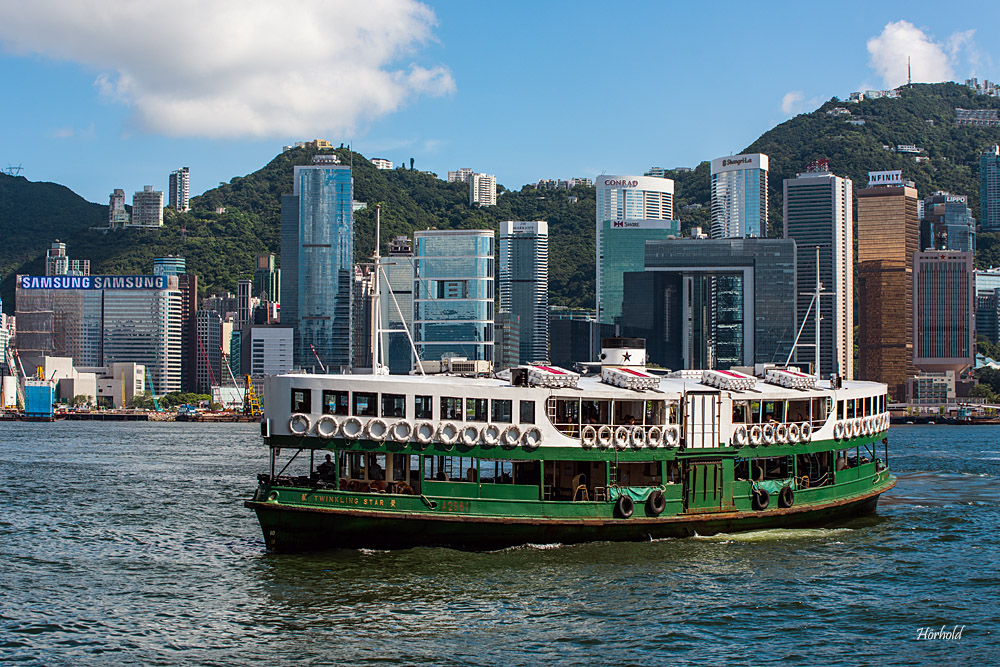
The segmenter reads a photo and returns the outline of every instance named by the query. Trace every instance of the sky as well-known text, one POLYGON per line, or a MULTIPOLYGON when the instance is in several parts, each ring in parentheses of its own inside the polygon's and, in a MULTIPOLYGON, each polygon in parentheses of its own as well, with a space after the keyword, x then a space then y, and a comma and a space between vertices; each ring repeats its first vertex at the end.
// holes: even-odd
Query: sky
POLYGON ((290 143, 317 138, 349 144, 368 157, 382 157, 439 174, 463 167, 496 175, 499 183, 515 189, 539 179, 639 174, 653 166, 688 166, 741 151, 766 130, 831 98, 846 99, 851 91, 894 87, 906 82, 906 58, 911 57, 913 82, 1000 78, 1000 43, 990 37, 990 27, 1000 24, 1000 3, 963 1, 890 3, 717 2, 418 2, 414 0, 210 0, 20 0, 0 0, 0 168, 21 166, 26 179, 62 183, 92 202, 107 203, 111 190, 140 191, 147 183, 166 191, 170 170, 190 166, 192 196, 261 167, 290 143))

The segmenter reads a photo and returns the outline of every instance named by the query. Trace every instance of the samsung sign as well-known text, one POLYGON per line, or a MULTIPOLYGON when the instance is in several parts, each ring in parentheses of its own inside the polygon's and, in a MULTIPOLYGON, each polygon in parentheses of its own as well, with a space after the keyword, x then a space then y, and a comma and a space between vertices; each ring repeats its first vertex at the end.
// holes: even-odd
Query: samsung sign
POLYGON ((902 173, 901 170, 895 170, 893 171, 885 171, 869 172, 869 186, 880 185, 903 185, 902 173))
POLYGON ((37 276, 21 275, 16 286, 22 289, 98 290, 162 290, 167 289, 167 276, 155 276, 149 275, 141 276, 37 276))

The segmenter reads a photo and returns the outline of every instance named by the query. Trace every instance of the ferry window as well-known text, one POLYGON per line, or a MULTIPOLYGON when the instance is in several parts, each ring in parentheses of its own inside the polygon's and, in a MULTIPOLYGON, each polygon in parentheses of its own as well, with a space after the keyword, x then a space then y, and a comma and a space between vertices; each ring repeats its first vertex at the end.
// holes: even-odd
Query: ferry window
POLYGON ((581 411, 582 423, 587 424, 610 424, 611 402, 607 400, 585 400, 581 402, 581 411))
POLYGON ((865 397, 864 400, 864 415, 869 416, 873 414, 872 409, 872 404, 871 397, 865 397))
POLYGON ((749 406, 747 401, 733 401, 733 413, 732 420, 734 424, 743 424, 747 423, 747 418, 749 414, 749 406))
POLYGON ((368 480, 385 480, 385 474, 386 454, 367 453, 368 480))
POLYGON ((808 399, 804 400, 789 401, 787 405, 787 421, 802 422, 810 419, 810 403, 808 399))
POLYGON ((653 461, 637 462, 619 463, 617 473, 618 483, 622 486, 658 486, 661 482, 660 469, 659 462, 653 461))
POLYGON ((513 484, 513 462, 509 460, 485 459, 480 459, 480 483, 513 484))
POLYGON ((787 456, 764 458, 753 459, 750 463, 750 472, 752 481, 760 481, 772 479, 786 479, 792 476, 792 470, 790 462, 791 457, 787 456))
POLYGON ((855 400, 848 400, 846 403, 847 412, 845 417, 849 419, 855 418, 856 414, 855 413, 855 400))
POLYGON ((512 400, 493 399, 492 404, 492 421, 499 423, 510 423, 512 419, 512 400))
POLYGON ((322 414, 345 415, 349 415, 349 396, 347 391, 338 391, 324 390, 322 393, 322 414))
POLYGON ((845 411, 845 401, 842 400, 837 402, 837 419, 844 419, 845 411))
POLYGON ((299 389, 293 388, 291 391, 291 409, 293 413, 311 413, 311 389, 299 389))
POLYGON ((766 401, 763 405, 763 422, 774 421, 783 421, 783 406, 781 402, 773 401, 766 401))
POLYGON ((346 467, 349 471, 349 477, 353 479, 365 479, 364 453, 354 452, 346 454, 348 466, 343 464, 341 466, 342 470, 346 467))
POLYGON ((523 424, 535 424, 535 401, 520 400, 519 403, 519 422, 523 424))
POLYGON ((392 473, 391 475, 392 481, 407 481, 406 471, 407 455, 401 454, 392 454, 392 473))
POLYGON ((354 416, 376 416, 377 404, 377 393, 354 392, 353 396, 354 408, 354 416))
POLYGON ((679 424, 679 405, 677 401, 672 401, 667 404, 668 413, 667 418, 668 419, 667 423, 672 424, 679 424))
POLYGON ((534 485, 538 485, 540 481, 540 461, 513 461, 513 476, 514 484, 534 485))
POLYGON ((647 400, 645 403, 645 419, 644 423, 647 425, 662 425, 664 422, 664 401, 660 400, 647 400))
POLYGON ((579 420, 579 399, 555 399, 555 424, 576 425, 579 420))
POLYGON ((415 419, 433 419, 433 396, 415 396, 415 419))
POLYGON ((466 400, 466 421, 484 422, 488 421, 488 399, 471 398, 466 400))
POLYGON ((451 481, 460 482, 467 481, 476 482, 476 476, 475 459, 470 457, 448 456, 430 456, 425 458, 424 471, 424 479, 435 481, 451 481))
POLYGON ((751 401, 751 423, 761 423, 761 403, 758 401, 751 401))
POLYGON ((462 417, 462 399, 454 397, 441 397, 440 416, 441 420, 457 420, 461 421, 462 417))
POLYGON ((382 417, 405 417, 405 395, 389 394, 382 394, 382 417))
POLYGON ((859 453, 857 449, 838 450, 835 465, 835 470, 839 471, 859 466, 859 453))

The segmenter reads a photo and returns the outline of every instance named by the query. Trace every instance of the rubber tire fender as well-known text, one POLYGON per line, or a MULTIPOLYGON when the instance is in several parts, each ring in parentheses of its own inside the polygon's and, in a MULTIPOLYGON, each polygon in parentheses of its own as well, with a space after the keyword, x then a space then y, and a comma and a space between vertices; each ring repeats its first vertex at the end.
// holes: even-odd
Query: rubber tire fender
POLYGON ((634 502, 630 496, 624 494, 620 495, 615 505, 615 514, 621 518, 626 519, 630 518, 634 512, 634 502))
POLYGON ((794 490, 788 485, 782 487, 778 497, 778 505, 782 508, 790 508, 794 503, 794 490))
POLYGON ((767 509, 770 501, 770 495, 764 488, 758 488, 753 491, 752 502, 752 506, 754 510, 761 511, 767 509))
POLYGON ((666 503, 664 495, 662 491, 656 488, 649 496, 647 500, 647 510, 649 514, 656 516, 660 515, 666 508, 666 503))

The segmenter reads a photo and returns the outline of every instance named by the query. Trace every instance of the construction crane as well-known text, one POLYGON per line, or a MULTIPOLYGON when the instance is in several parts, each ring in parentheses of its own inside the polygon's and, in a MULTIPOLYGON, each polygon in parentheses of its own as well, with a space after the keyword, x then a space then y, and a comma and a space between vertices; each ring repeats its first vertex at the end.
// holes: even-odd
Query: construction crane
POLYGON ((324 374, 326 374, 326 368, 322 362, 313 344, 310 343, 309 346, 316 360, 324 374))
POLYGON ((11 347, 7 347, 5 351, 6 363, 12 377, 14 378, 16 390, 16 406, 18 410, 23 410, 25 403, 24 388, 23 390, 21 379, 24 375, 23 368, 21 365, 19 357, 17 357, 15 348, 11 347))
POLYGON ((243 414, 255 417, 261 417, 262 413, 261 404, 259 398, 254 390, 252 381, 250 375, 245 375, 245 385, 246 389, 244 397, 243 414))

